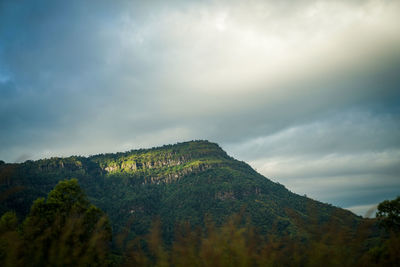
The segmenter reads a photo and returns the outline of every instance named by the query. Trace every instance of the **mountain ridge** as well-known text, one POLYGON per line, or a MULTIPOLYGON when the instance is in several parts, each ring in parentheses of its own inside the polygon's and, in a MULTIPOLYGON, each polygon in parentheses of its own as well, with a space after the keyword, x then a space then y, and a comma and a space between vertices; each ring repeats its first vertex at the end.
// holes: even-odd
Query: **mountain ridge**
POLYGON ((147 149, 132 150, 124 152, 101 154, 86 157, 74 156, 62 158, 57 157, 15 164, 0 164, 1 187, 2 192, 17 187, 23 188, 9 196, 0 203, 0 213, 14 209, 20 217, 25 217, 33 200, 46 195, 59 180, 77 178, 82 187, 86 191, 90 201, 107 213, 111 220, 114 232, 119 232, 129 224, 131 237, 146 233, 155 217, 160 217, 163 224, 166 239, 172 239, 174 224, 187 221, 193 225, 202 225, 207 215, 218 223, 222 223, 233 214, 242 212, 244 216, 249 217, 254 225, 263 233, 274 231, 295 235, 306 236, 306 230, 296 221, 314 219, 322 224, 333 218, 340 224, 351 227, 361 219, 348 211, 301 196, 291 192, 282 185, 272 181, 257 172, 246 163, 230 157, 218 144, 202 140, 197 140, 147 149))

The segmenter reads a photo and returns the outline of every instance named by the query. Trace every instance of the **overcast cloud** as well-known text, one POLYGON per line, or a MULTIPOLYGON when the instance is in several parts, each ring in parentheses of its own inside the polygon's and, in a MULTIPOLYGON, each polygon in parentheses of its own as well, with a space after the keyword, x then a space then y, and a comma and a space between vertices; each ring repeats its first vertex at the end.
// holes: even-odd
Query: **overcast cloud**
POLYGON ((249 163, 265 176, 283 184, 294 192, 347 208, 362 214, 372 205, 400 194, 400 23, 400 2, 394 1, 199 1, 0 1, 0 158, 9 163, 54 156, 85 155, 147 147, 195 139, 207 139, 218 143, 230 154, 249 163))

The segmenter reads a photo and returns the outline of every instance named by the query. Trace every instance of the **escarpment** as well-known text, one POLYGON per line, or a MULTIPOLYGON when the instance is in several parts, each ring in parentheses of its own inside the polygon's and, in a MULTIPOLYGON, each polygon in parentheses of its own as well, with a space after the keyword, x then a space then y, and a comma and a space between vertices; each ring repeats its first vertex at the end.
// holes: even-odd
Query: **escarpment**
POLYGON ((28 161, 23 164, 33 170, 38 174, 49 174, 62 172, 67 176, 75 177, 84 174, 94 174, 98 177, 109 177, 121 175, 128 177, 134 182, 145 184, 171 183, 188 174, 201 172, 216 166, 220 166, 227 163, 231 158, 216 144, 205 141, 194 141, 196 142, 173 145, 168 145, 158 148, 134 150, 126 152, 105 154, 101 154, 87 157, 73 156, 66 158, 61 158, 57 157, 35 161, 28 161))
POLYGON ((117 157, 99 158, 96 157, 92 160, 97 163, 99 167, 103 172, 105 176, 109 176, 121 174, 142 178, 142 184, 154 183, 157 184, 162 182, 167 183, 173 182, 186 175, 192 173, 197 173, 208 169, 219 164, 223 164, 229 158, 223 150, 211 143, 204 143, 205 154, 203 150, 197 149, 192 150, 189 152, 180 150, 175 147, 171 151, 167 149, 161 149, 127 152, 117 157))

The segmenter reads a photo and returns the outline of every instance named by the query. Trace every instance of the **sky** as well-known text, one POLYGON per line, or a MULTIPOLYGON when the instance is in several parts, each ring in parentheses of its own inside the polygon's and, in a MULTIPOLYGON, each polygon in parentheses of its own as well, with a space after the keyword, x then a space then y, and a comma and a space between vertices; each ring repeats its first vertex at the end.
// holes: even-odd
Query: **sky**
POLYGON ((53 1, 26 1, 0 0, 0 160, 15 162, 57 156, 82 155, 129 150, 198 139, 216 142, 232 156, 248 163, 266 177, 285 186, 293 192, 342 207, 362 215, 382 200, 395 198, 400 192, 400 1, 372 1, 350 0, 322 1, 307 0, 187 1, 53 1))

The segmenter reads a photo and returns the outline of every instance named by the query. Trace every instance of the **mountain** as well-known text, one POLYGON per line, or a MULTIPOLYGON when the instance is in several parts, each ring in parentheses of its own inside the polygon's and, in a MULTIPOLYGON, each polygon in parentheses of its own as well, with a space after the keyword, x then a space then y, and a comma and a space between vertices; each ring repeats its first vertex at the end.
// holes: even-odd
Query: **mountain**
POLYGON ((131 238, 147 233, 154 218, 160 218, 165 240, 173 239, 174 226, 180 222, 189 222, 194 226, 202 226, 207 219, 220 224, 233 214, 239 213, 248 220, 263 234, 278 233, 306 237, 309 230, 305 225, 309 222, 320 224, 334 222, 336 226, 354 227, 361 219, 350 212, 291 192, 281 184, 273 182, 255 171, 247 164, 231 157, 216 144, 206 141, 191 141, 155 148, 134 150, 122 153, 104 154, 87 157, 74 156, 65 158, 51 158, 17 164, 0 163, 0 180, 1 184, 0 215, 9 210, 14 210, 20 218, 26 216, 33 201, 39 197, 44 197, 62 179, 77 178, 92 203, 107 213, 111 221, 114 233, 120 232, 124 229, 128 229, 131 238))

